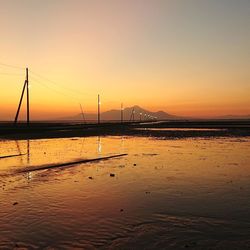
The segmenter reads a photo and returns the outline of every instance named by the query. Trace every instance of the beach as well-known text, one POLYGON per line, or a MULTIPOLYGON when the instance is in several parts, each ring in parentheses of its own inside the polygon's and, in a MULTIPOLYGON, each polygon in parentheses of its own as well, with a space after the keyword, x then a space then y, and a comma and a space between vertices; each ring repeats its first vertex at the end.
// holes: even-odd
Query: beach
POLYGON ((75 248, 86 249, 166 249, 186 249, 247 249, 250 243, 248 239, 250 222, 250 184, 249 166, 250 158, 250 135, 224 135, 215 133, 226 133, 216 128, 199 129, 195 128, 175 129, 178 136, 168 137, 169 133, 176 135, 171 128, 160 129, 153 125, 143 125, 143 130, 137 123, 135 131, 140 134, 109 135, 62 138, 24 139, 1 139, 1 155, 19 155, 0 160, 0 171, 1 181, 0 190, 1 222, 0 248, 13 249, 25 248, 32 249, 42 248, 69 249, 75 248), (89 163, 73 164, 56 168, 33 171, 34 166, 57 164, 83 159, 100 158, 118 154, 125 154, 121 157, 89 163), (165 134, 165 136, 151 136, 156 131, 155 135, 165 134), (200 136, 189 136, 199 132, 200 136))

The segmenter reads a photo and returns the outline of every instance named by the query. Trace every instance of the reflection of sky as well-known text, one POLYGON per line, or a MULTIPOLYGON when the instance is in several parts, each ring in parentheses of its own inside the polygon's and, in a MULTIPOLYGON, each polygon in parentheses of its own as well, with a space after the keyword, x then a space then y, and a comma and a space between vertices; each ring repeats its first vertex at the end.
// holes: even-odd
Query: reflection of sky
MULTIPOLYGON (((79 248, 83 249, 101 247, 106 248, 114 238, 116 244, 134 243, 135 238, 142 243, 149 238, 146 248, 156 239, 162 243, 169 239, 174 243, 177 249, 183 249, 183 241, 191 242, 195 239, 204 238, 202 246, 208 242, 218 242, 218 238, 229 239, 237 241, 242 238, 247 239, 250 221, 249 214, 250 205, 249 194, 250 186, 249 163, 250 159, 249 148, 249 138, 237 138, 161 140, 151 138, 131 137, 90 137, 85 139, 86 151, 82 152, 82 138, 34 140, 30 144, 30 164, 44 164, 54 161, 61 161, 66 162, 79 157, 90 158, 98 156, 98 143, 103 144, 102 155, 115 154, 126 145, 125 152, 128 156, 91 164, 80 164, 74 167, 30 173, 25 176, 2 178, 0 194, 1 210, 0 223, 1 227, 0 242, 2 248, 11 249, 16 242, 22 246, 44 248, 48 245, 52 248, 79 248), (116 177, 110 177, 110 173, 114 173, 116 177), (11 205, 15 202, 19 202, 15 206, 11 205)), ((0 161, 0 171, 9 171, 13 168, 22 168, 27 166, 26 161, 23 166, 18 158, 10 158, 0 161)), ((3 154, 17 150, 15 141, 1 141, 3 154)), ((27 141, 23 140, 18 142, 21 149, 26 149, 27 141)))

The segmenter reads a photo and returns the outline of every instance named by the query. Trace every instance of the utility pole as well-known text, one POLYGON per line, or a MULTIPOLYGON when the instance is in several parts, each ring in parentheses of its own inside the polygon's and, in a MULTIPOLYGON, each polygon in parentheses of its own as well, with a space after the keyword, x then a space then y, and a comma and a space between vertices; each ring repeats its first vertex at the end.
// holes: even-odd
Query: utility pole
POLYGON ((140 111, 140 122, 142 119, 142 113, 140 111))
POLYGON ((29 79, 28 72, 28 68, 26 68, 26 83, 27 97, 27 125, 29 125, 29 79))
POLYGON ((86 124, 86 122, 83 110, 82 105, 80 103, 80 107, 82 118, 85 124, 86 124))
POLYGON ((28 83, 29 85, 28 72, 28 68, 26 68, 26 79, 25 79, 21 95, 18 107, 16 114, 14 123, 16 124, 17 123, 20 110, 22 103, 23 98, 25 90, 26 87, 27 89, 26 88, 27 98, 27 112, 26 110, 27 114, 27 125, 29 125, 29 87, 28 83))
POLYGON ((130 117, 130 121, 133 121, 134 123, 134 120, 135 116, 134 118, 135 111, 133 106, 132 112, 130 117))
POLYGON ((123 107, 123 103, 121 103, 121 123, 123 123, 123 109, 124 111, 123 107))
POLYGON ((98 93, 98 124, 100 124, 100 103, 101 105, 100 100, 100 96, 98 93))

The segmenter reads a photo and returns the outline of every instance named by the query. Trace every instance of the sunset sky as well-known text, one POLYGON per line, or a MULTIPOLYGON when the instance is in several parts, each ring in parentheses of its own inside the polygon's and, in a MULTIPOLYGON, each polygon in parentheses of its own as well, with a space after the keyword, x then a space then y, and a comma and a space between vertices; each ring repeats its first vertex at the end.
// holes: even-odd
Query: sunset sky
MULTIPOLYGON (((30 68, 30 93, 31 119, 40 119, 55 118, 74 115, 80 112, 79 103, 83 105, 85 112, 96 112, 97 93, 101 95, 102 111, 119 108, 122 101, 125 106, 137 105, 153 111, 162 110, 175 115, 205 117, 232 114, 245 115, 250 114, 250 0, 41 0, 0 0, 0 120, 9 120, 14 118, 25 77, 25 66, 30 68)), ((23 116, 25 109, 25 101, 21 111, 23 116)))

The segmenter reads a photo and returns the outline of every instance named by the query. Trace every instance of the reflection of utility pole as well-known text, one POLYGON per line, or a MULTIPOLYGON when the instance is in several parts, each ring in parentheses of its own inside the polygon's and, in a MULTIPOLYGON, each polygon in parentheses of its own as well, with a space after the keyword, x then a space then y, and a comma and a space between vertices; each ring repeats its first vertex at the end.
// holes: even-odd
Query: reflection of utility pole
POLYGON ((24 83, 22 92, 18 107, 16 114, 14 123, 17 123, 18 118, 20 110, 22 103, 22 101, 25 89, 26 87, 27 101, 27 125, 29 125, 29 85, 28 72, 28 68, 26 68, 26 78, 24 83))
POLYGON ((31 163, 30 162, 30 141, 28 138, 27 143, 27 164, 31 163))
POLYGON ((19 141, 17 140, 15 140, 17 148, 19 155, 21 155, 20 159, 21 163, 23 163, 23 159, 21 149, 20 151, 19 141))
POLYGON ((125 137, 121 136, 121 152, 120 150, 121 154, 124 152, 124 138, 125 137))
POLYGON ((121 123, 123 123, 123 109, 124 111, 123 107, 123 103, 121 103, 121 123))
POLYGON ((86 124, 86 122, 84 114, 81 103, 80 106, 80 107, 82 118, 85 124, 86 124))
POLYGON ((97 144, 98 147, 97 152, 98 150, 98 155, 101 156, 102 148, 101 142, 101 138, 102 137, 98 136, 98 146, 97 144))
POLYGON ((98 124, 100 124, 100 103, 101 105, 100 100, 100 96, 98 93, 98 124))

